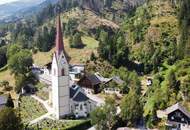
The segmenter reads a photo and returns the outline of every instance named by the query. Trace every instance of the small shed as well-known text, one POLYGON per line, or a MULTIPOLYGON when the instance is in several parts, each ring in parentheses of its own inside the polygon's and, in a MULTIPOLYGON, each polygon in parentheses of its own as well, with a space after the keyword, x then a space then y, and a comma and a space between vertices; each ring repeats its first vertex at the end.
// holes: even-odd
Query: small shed
POLYGON ((27 85, 22 88, 22 94, 34 94, 37 90, 37 89, 34 85, 30 84, 27 85))
POLYGON ((0 109, 1 109, 6 106, 9 107, 14 107, 14 105, 10 95, 0 95, 0 109))
POLYGON ((1 109, 7 105, 8 100, 8 96, 2 95, 0 97, 0 109, 1 109))

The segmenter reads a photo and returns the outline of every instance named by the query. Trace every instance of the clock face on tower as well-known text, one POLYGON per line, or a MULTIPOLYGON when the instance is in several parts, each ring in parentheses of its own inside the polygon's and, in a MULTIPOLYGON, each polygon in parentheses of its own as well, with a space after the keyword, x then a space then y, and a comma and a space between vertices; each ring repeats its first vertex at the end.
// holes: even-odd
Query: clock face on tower
POLYGON ((65 61, 63 60, 61 60, 62 65, 66 64, 65 63, 65 61))

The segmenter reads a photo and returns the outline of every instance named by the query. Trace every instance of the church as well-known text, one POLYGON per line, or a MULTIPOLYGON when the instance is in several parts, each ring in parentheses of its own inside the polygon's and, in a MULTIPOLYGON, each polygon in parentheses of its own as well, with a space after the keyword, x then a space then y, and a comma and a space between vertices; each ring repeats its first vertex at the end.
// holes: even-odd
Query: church
POLYGON ((69 116, 73 115, 77 118, 82 117, 87 117, 92 110, 96 107, 96 102, 88 98, 81 87, 75 84, 72 80, 69 74, 69 58, 64 48, 63 37, 61 27, 61 23, 60 16, 61 15, 57 16, 56 31, 56 49, 53 55, 53 58, 51 66, 51 85, 49 93, 49 103, 51 106, 56 119, 60 119, 69 116))

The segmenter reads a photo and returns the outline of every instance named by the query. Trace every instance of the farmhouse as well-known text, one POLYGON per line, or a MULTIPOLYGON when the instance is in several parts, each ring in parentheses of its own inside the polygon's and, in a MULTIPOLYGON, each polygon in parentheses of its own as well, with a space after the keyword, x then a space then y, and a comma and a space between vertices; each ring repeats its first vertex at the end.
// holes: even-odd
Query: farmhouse
POLYGON ((82 77, 78 83, 81 87, 83 87, 84 90, 88 93, 95 93, 96 94, 100 92, 100 84, 102 83, 100 79, 94 74, 86 74, 83 78, 82 77))
POLYGON ((161 111, 157 111, 157 117, 160 118, 165 118, 166 120, 166 127, 167 125, 170 129, 175 130, 189 130, 190 128, 190 113, 181 105, 179 104, 181 103, 176 103, 176 104, 172 106, 167 108, 167 109, 161 111))

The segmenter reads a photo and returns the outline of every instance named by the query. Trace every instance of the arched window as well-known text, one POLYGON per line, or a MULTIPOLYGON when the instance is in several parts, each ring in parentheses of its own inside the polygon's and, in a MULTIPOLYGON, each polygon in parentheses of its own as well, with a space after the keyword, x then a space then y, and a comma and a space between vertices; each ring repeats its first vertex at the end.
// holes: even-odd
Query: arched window
POLYGON ((64 76, 65 74, 65 72, 63 68, 61 71, 61 76, 64 76))

